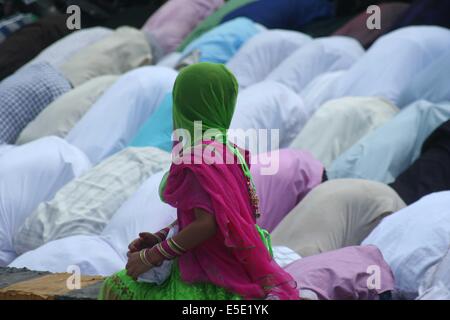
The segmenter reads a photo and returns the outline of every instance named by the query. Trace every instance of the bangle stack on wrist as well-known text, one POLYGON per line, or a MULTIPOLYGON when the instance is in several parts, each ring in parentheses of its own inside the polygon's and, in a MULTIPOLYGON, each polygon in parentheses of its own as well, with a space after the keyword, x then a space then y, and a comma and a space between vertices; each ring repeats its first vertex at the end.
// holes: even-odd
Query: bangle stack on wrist
POLYGON ((154 267, 154 265, 147 259, 146 252, 147 249, 144 249, 139 252, 141 261, 144 265, 151 267, 154 267))
POLYGON ((173 238, 169 239, 164 241, 158 244, 154 247, 151 249, 155 248, 158 252, 164 259, 171 260, 187 252, 186 251, 182 246, 175 242, 173 238))

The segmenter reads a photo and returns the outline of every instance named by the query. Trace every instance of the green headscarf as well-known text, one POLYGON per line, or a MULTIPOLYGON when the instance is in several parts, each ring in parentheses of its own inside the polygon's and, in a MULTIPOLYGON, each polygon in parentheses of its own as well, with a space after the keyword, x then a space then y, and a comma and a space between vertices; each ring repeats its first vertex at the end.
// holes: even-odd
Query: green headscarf
MULTIPOLYGON (((191 136, 191 146, 200 141, 194 141, 194 121, 202 121, 202 134, 209 129, 213 129, 218 130, 218 134, 222 143, 226 144, 229 149, 238 157, 244 174, 249 178, 253 188, 254 183, 248 166, 240 151, 234 146, 228 143, 227 138, 227 131, 231 122, 235 108, 238 91, 238 84, 236 79, 232 73, 222 64, 209 63, 205 62, 192 65, 185 68, 180 72, 175 82, 173 92, 173 117, 174 129, 184 129, 188 131, 191 136)), ((164 202, 163 195, 167 180, 168 173, 166 173, 163 178, 159 189, 160 197, 164 202)))
POLYGON ((199 141, 194 141, 194 121, 202 121, 202 134, 209 129, 216 129, 223 137, 224 143, 226 140, 226 134, 231 122, 235 108, 238 91, 238 84, 236 79, 232 73, 222 64, 207 63, 199 63, 184 68, 179 74, 175 82, 173 92, 173 119, 174 129, 185 129, 191 134, 191 145, 199 141))

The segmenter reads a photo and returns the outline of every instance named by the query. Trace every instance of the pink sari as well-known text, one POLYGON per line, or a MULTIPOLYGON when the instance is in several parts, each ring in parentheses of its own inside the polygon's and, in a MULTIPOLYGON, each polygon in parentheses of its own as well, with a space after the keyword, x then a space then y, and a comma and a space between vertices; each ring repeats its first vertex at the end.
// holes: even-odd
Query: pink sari
MULTIPOLYGON (((193 152, 181 158, 189 161, 193 164, 172 164, 163 196, 167 203, 177 208, 178 220, 180 230, 195 220, 194 209, 200 208, 214 215, 218 228, 216 235, 179 258, 179 263, 182 280, 189 283, 200 282, 209 282, 229 290, 247 299, 257 299, 264 298, 270 295, 283 299, 298 299, 299 295, 295 282, 290 275, 281 268, 276 263, 270 256, 255 227, 256 222, 249 198, 246 179, 240 165, 230 150, 220 143, 214 142, 202 142, 210 147, 215 147, 215 153, 206 155, 200 146, 200 152, 193 152), (223 164, 206 164, 214 158, 223 160, 223 164), (225 164, 225 159, 234 159, 234 164, 225 164), (195 164, 195 161, 202 161, 202 164, 195 164)), ((246 158, 247 164, 249 155, 246 151, 246 158)))

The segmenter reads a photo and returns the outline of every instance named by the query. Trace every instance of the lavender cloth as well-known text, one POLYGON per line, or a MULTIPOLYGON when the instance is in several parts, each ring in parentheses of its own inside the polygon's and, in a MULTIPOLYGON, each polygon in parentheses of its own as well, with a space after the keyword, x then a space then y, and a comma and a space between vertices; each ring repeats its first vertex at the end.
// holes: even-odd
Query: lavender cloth
POLYGON ((142 28, 143 30, 151 32, 166 53, 174 51, 188 34, 203 20, 225 3, 223 0, 171 0, 166 2, 163 6, 148 19, 142 28))
POLYGON ((305 196, 309 192, 315 187, 321 183, 324 169, 323 165, 308 152, 304 151, 289 149, 282 149, 277 152, 273 152, 268 154, 258 155, 259 162, 251 165, 251 170, 252 174, 260 201, 261 216, 257 223, 263 228, 271 232, 279 223, 305 196), (275 174, 263 175, 262 169, 270 167, 262 164, 268 162, 264 159, 271 159, 273 168, 278 168, 275 174))
POLYGON ((300 259, 290 264, 284 268, 296 281, 300 292, 303 290, 310 290, 317 294, 319 300, 374 300, 378 299, 380 294, 394 289, 394 277, 391 269, 384 259, 380 251, 376 246, 370 245, 366 246, 352 246, 300 259))

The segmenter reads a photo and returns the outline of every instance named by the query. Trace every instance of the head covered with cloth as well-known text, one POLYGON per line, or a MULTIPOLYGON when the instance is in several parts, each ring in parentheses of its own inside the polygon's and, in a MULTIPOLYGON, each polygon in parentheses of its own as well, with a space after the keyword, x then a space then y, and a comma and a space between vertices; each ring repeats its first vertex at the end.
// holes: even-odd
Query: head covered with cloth
POLYGON ((181 71, 175 83, 173 93, 173 120, 175 129, 184 129, 194 138, 183 152, 184 161, 173 163, 168 174, 161 184, 161 195, 165 202, 177 208, 178 223, 180 231, 195 220, 194 209, 201 209, 213 215, 217 226, 217 233, 202 244, 179 257, 179 265, 182 280, 188 283, 208 282, 226 289, 248 299, 255 299, 273 296, 282 299, 296 299, 299 295, 292 277, 276 264, 271 255, 270 241, 267 236, 256 224, 256 217, 258 210, 257 198, 249 169, 249 156, 247 151, 244 156, 237 147, 227 141, 227 133, 234 111, 238 90, 238 85, 234 75, 221 64, 201 63, 187 67, 181 71), (201 134, 213 129, 215 133, 212 137, 207 134, 200 138, 194 131, 199 130, 194 125, 194 121, 202 121, 201 134), (236 160, 232 163, 208 161, 212 154, 223 158, 231 156, 236 160), (202 152, 200 162, 196 162, 199 156, 197 152, 186 152, 195 149, 204 151, 205 146, 213 149, 213 153, 202 152), (202 146, 197 149, 189 147, 202 146))

